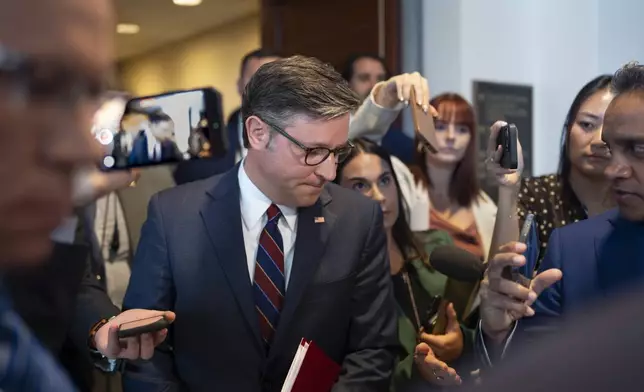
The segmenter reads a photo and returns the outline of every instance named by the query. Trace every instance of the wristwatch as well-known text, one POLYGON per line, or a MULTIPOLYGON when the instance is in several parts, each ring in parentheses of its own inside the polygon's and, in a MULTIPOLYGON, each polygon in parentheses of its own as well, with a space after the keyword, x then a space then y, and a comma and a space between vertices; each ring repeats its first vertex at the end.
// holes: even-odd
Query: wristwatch
POLYGON ((100 329, 115 317, 115 316, 108 319, 103 319, 92 326, 88 339, 88 348, 95 367, 106 373, 114 373, 122 370, 125 362, 119 359, 112 359, 108 358, 96 349, 94 342, 95 335, 100 329))

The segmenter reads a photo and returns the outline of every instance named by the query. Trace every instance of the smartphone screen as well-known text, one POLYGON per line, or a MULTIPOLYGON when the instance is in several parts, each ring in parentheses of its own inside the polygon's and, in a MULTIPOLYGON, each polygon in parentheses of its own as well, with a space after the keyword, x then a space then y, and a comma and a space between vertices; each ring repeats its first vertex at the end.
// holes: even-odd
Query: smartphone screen
POLYGON ((223 124, 220 96, 213 88, 170 92, 159 95, 130 99, 126 104, 118 127, 112 136, 112 147, 103 158, 102 165, 104 170, 124 169, 162 164, 176 163, 194 159, 212 158, 223 155, 227 151, 224 143, 223 124))

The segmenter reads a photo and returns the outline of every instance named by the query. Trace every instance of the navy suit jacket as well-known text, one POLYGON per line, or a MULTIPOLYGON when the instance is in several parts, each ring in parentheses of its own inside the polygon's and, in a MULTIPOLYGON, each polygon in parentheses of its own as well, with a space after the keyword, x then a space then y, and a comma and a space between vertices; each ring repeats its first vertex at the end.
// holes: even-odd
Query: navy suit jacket
MULTIPOLYGON (((563 272, 563 278, 541 294, 533 306, 536 314, 532 317, 519 320, 507 354, 519 352, 530 348, 525 344, 534 344, 534 340, 559 332, 563 320, 578 313, 593 310, 599 300, 629 289, 644 277, 644 224, 640 222, 631 222, 620 217, 618 210, 614 209, 601 215, 554 230, 549 240, 545 257, 538 272, 557 267, 563 272)), ((477 340, 481 349, 481 334, 478 334, 477 340)))
POLYGON ((280 391, 301 338, 312 339, 332 359, 342 365, 343 371, 333 391, 386 391, 389 387, 397 341, 397 323, 391 285, 388 257, 380 207, 356 192, 328 183, 316 204, 299 210, 293 265, 279 324, 268 354, 262 342, 247 264, 242 228, 237 165, 225 174, 169 189, 152 197, 134 261, 131 278, 123 308, 169 309, 176 312, 177 319, 170 329, 169 347, 159 347, 150 362, 129 363, 124 375, 124 391, 129 392, 176 391, 280 391))
MULTIPOLYGON (((154 162, 149 158, 148 148, 148 141, 147 137, 144 133, 140 133, 133 143, 132 150, 128 158, 128 163, 131 165, 146 165, 154 162)), ((157 157, 156 161, 159 162, 174 161, 178 161, 182 160, 182 155, 175 143, 169 140, 161 141, 160 157, 157 157)))

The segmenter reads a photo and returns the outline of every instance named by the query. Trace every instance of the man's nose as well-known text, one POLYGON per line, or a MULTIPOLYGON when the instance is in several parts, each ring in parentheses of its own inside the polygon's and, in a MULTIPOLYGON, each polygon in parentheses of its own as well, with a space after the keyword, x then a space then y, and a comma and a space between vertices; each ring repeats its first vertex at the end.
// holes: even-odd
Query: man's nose
POLYGON ((632 173, 632 169, 630 165, 627 160, 622 157, 621 154, 613 154, 610 161, 609 165, 605 168, 604 174, 606 178, 610 180, 623 179, 631 177, 632 173))
POLYGON ((315 171, 317 175, 322 177, 325 181, 330 182, 334 180, 336 176, 337 165, 335 156, 331 153, 324 161, 317 166, 315 171))
POLYGON ((612 180, 629 178, 632 174, 632 170, 629 165, 619 164, 610 164, 605 169, 604 173, 607 179, 612 180))

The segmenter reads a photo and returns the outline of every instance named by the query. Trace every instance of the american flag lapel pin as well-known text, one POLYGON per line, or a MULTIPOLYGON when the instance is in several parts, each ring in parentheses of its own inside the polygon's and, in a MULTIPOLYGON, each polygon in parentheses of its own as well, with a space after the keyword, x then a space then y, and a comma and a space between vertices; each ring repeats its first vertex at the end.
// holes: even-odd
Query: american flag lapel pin
POLYGON ((323 223, 325 222, 325 218, 323 217, 315 217, 314 219, 314 223, 323 223))

